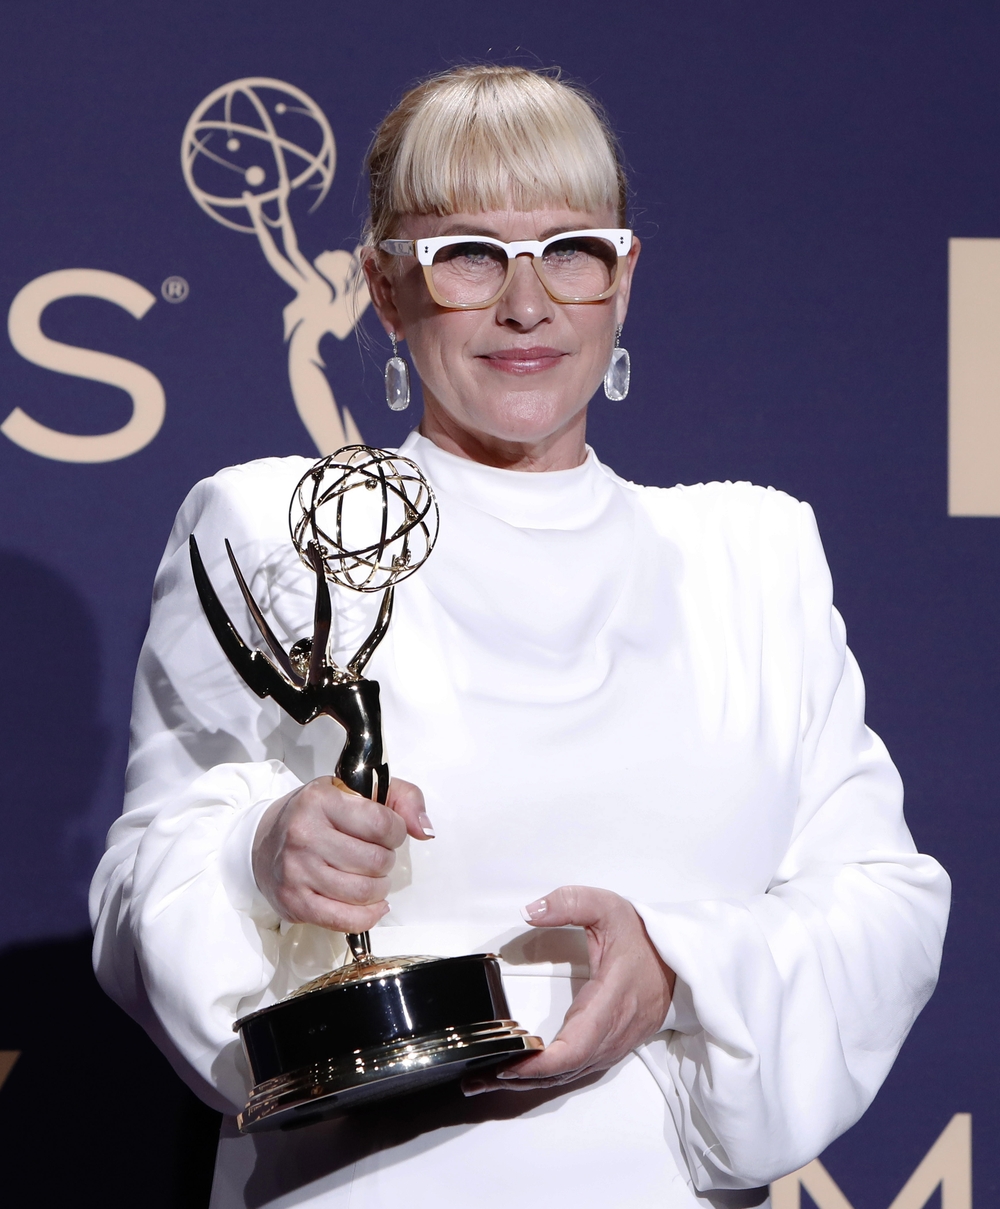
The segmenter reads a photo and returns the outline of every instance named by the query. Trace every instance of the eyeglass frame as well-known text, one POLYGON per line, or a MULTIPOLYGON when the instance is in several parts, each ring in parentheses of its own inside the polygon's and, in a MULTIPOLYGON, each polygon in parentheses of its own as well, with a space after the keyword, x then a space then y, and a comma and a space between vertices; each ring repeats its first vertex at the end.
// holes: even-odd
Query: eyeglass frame
POLYGON ((558 233, 543 241, 525 240, 507 243, 489 236, 464 234, 421 238, 417 240, 389 239, 381 241, 378 246, 380 250, 394 256, 415 255, 423 270, 424 277, 433 300, 441 307, 452 310, 486 309, 499 301, 507 291, 513 279, 518 257, 528 254, 537 277, 549 296, 558 303, 588 305, 606 300, 617 292, 634 238, 632 229, 583 229, 558 233), (475 303, 456 303, 445 300, 435 287, 432 277, 434 256, 445 246, 462 243, 482 243, 503 249, 508 259, 505 280, 499 290, 487 301, 475 303), (606 290, 597 295, 580 298, 559 294, 546 282, 540 263, 545 249, 557 241, 585 236, 605 239, 619 250, 613 281, 606 290))

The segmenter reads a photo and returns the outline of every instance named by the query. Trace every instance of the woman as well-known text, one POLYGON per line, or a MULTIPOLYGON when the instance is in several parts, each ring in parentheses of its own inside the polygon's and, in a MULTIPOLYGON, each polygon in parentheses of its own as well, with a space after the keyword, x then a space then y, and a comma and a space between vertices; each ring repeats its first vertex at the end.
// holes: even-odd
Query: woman
MULTIPOLYGON (((196 487, 182 508, 161 566, 137 682, 127 804, 94 882, 95 964, 104 987, 148 1028, 190 1086, 226 1113, 212 1205, 397 1205, 752 1206, 766 1201, 766 1183, 810 1160, 864 1112, 935 981, 949 895, 946 874, 914 849, 901 815, 901 784, 883 745, 863 724, 863 687, 832 603, 830 580, 810 509, 780 493, 737 483, 651 489, 620 481, 585 445, 586 408, 614 359, 611 394, 626 386, 617 346, 640 246, 625 224, 625 184, 613 139, 588 97, 550 75, 514 68, 459 68, 412 90, 378 130, 370 157, 372 214, 366 269, 374 307, 394 341, 405 340, 423 388, 424 418, 401 450, 420 464, 439 496, 443 527, 433 558, 399 588, 391 631, 369 666, 381 688, 394 780, 387 808, 338 791, 329 778, 341 739, 329 718, 303 728, 248 691, 227 663, 201 614, 186 557, 192 531, 221 587, 227 537, 283 641, 311 632, 312 585, 287 538, 286 505, 308 459, 269 459, 224 471, 196 487), (501 1072, 291 1133, 238 1137, 231 1121, 248 1088, 232 1021, 295 988, 343 958, 343 932, 368 928, 377 954, 500 951, 513 1015, 549 1046, 501 1072)), ((371 602, 346 593, 337 598, 336 651, 351 651, 370 624, 371 602)), ((251 630, 233 586, 224 603, 251 630)))

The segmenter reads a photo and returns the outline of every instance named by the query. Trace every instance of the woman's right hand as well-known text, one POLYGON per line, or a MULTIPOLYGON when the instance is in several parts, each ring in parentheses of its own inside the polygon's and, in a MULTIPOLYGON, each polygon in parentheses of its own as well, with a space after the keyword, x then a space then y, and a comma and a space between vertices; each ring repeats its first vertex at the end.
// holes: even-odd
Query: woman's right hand
POLYGON ((254 839, 252 865, 258 888, 284 920, 314 924, 345 933, 360 933, 370 929, 387 913, 388 876, 395 862, 395 852, 408 834, 418 841, 433 838, 434 832, 424 808, 423 794, 417 786, 398 779, 391 780, 385 806, 349 790, 338 778, 320 777, 275 801, 262 816, 254 839))

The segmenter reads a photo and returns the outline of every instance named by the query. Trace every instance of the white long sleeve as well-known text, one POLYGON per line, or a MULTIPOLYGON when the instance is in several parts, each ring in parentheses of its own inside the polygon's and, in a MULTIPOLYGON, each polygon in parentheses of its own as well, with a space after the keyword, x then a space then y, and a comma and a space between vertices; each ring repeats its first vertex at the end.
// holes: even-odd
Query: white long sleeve
MULTIPOLYGON (((948 906, 949 880, 934 860, 917 854, 903 820, 901 782, 881 742, 864 725, 863 685, 844 638, 811 509, 778 492, 735 483, 657 490, 622 483, 593 457, 574 471, 520 475, 456 459, 414 435, 402 449, 426 471, 441 501, 441 537, 428 565, 398 588, 392 626, 369 667, 381 690, 391 771, 422 786, 438 838, 401 848, 388 895, 392 910, 372 933, 377 953, 499 951, 514 1016, 549 1040, 558 1027, 577 968, 572 934, 565 949, 519 924, 519 906, 564 883, 603 886, 631 899, 679 983, 666 1030, 593 1089, 564 1097, 548 1116, 482 1121, 434 1149, 387 1153, 383 1167, 357 1174, 352 1209, 390 1203, 390 1170, 432 1188, 467 1162, 474 1168, 542 1128, 596 1155, 611 1144, 579 1105, 590 1103, 595 1120, 643 1104, 645 1158, 630 1159, 633 1178, 671 1187, 667 1206, 693 1207, 695 1190, 754 1188, 807 1162, 856 1119, 871 1100, 935 981, 948 906)), ((227 662, 203 616, 190 572, 186 539, 194 531, 211 578, 237 628, 250 640, 254 631, 224 553, 228 537, 256 598, 286 645, 312 632, 313 581, 288 541, 287 504, 307 460, 271 459, 224 471, 196 487, 180 511, 157 576, 150 625, 137 673, 126 803, 92 885, 96 972, 105 990, 143 1024, 196 1092, 227 1113, 243 1106, 249 1085, 232 1023, 339 962, 344 938, 310 926, 281 924, 255 886, 249 858, 256 824, 270 802, 335 766, 343 735, 329 718, 301 727, 245 686, 227 662)), ((366 633, 378 601, 335 592, 334 653, 352 652, 366 633)), ((315 1126, 316 1152, 354 1161, 315 1126)), ((591 1172, 588 1197, 604 1187, 591 1172)))
MULTIPOLYGON (((249 639, 253 626, 234 584, 223 544, 227 537, 265 605, 269 588, 297 568, 288 565, 290 545, 271 515, 274 498, 255 496, 252 475, 237 467, 195 487, 180 511, 156 578, 151 620, 137 672, 125 814, 113 825, 92 889, 96 974, 107 992, 151 1032, 184 1079, 213 1106, 228 1112, 246 1102, 247 1080, 233 1020, 288 988, 272 988, 283 948, 289 954, 305 930, 320 947, 314 959, 316 974, 334 963, 337 939, 316 929, 286 928, 283 941, 278 919, 255 887, 250 862, 253 833, 269 803, 323 770, 312 767, 312 750, 301 750, 298 730, 271 701, 260 701, 237 678, 206 624, 193 584, 187 542, 192 531, 199 538, 204 560, 233 619, 249 639), (257 525, 261 504, 268 523, 257 525)), ((275 496, 288 498, 306 459, 270 463, 281 481, 275 496)), ((294 586, 282 599, 296 621, 296 604, 309 613, 310 601, 297 598, 294 586)), ((332 723, 325 736, 332 745, 330 769, 340 746, 332 723)))
POLYGON ((935 986, 948 910, 949 880, 935 860, 917 853, 902 818, 902 785, 880 739, 864 725, 864 686, 832 599, 832 588, 810 508, 802 504, 800 558, 804 644, 800 797, 789 845, 764 895, 640 909, 650 937, 679 978, 673 1032, 643 1048, 643 1056, 667 1096, 696 1184, 703 1189, 764 1184, 811 1160, 860 1117, 876 1094, 917 1014, 935 986))

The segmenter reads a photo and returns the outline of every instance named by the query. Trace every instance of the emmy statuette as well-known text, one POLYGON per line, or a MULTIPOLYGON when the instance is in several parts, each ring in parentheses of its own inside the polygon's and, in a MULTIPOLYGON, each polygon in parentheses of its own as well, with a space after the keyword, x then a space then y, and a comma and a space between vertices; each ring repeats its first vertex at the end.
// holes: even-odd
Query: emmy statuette
MULTIPOLYGON (((302 726, 326 713, 347 731, 335 774, 350 790, 385 803, 390 773, 384 760, 378 683, 361 674, 390 624, 395 585, 419 569, 433 549, 438 527, 437 503, 419 468, 409 458, 354 444, 316 463, 299 482, 291 502, 289 522, 294 546, 317 580, 313 634, 285 651, 251 594, 227 540, 229 558, 244 600, 271 654, 248 647, 228 617, 205 570, 194 535, 190 539, 190 556, 196 587, 209 624, 234 668, 258 696, 271 698, 302 726), (346 667, 341 668, 328 657, 332 610, 328 579, 345 588, 383 594, 375 626, 346 667)), ((422 956, 375 958, 366 933, 346 936, 350 955, 344 965, 304 985, 283 1000, 236 1021, 255 1086, 237 1124, 243 1132, 297 1127, 338 1114, 359 1104, 461 1077, 467 1070, 490 1066, 543 1046, 510 1019, 497 957, 487 953, 447 959, 422 956)))

